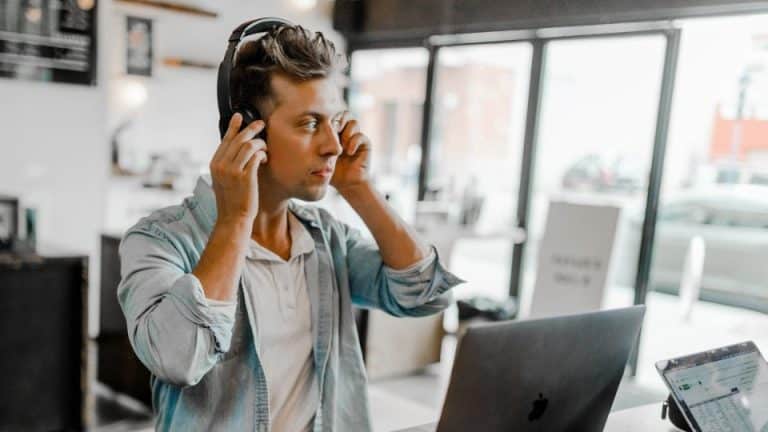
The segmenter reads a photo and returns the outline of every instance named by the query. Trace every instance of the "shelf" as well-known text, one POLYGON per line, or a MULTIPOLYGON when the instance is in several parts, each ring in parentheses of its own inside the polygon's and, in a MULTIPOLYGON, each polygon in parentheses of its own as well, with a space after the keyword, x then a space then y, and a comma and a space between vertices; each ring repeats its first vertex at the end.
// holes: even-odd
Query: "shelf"
POLYGON ((185 67, 201 69, 214 69, 218 66, 216 64, 206 62, 177 57, 165 57, 162 61, 165 66, 172 67, 185 67))
POLYGON ((116 0, 118 3, 152 7, 174 12, 183 13, 206 17, 214 18, 218 17, 218 13, 216 12, 173 2, 160 0, 116 0))

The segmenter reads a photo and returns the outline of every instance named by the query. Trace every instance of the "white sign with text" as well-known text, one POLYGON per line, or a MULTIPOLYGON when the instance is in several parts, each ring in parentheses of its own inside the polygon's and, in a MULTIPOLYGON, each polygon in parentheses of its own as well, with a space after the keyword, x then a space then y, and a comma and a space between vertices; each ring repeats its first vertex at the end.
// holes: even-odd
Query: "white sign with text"
POLYGON ((550 202, 544 234, 540 246, 536 276, 529 317, 535 318, 571 314, 599 310, 602 304, 612 256, 620 211, 619 207, 579 204, 563 202, 550 202))

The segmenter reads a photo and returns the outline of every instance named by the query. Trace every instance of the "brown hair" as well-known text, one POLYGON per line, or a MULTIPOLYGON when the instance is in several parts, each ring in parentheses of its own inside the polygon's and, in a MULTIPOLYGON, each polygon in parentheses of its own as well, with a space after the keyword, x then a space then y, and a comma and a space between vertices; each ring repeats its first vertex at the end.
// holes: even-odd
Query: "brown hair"
POLYGON ((275 107, 275 100, 271 85, 271 76, 275 73, 283 74, 295 81, 299 82, 317 78, 340 77, 347 68, 346 57, 337 53, 333 43, 325 38, 321 32, 312 32, 298 25, 291 26, 286 25, 275 28, 256 40, 242 43, 237 53, 231 79, 232 104, 235 111, 244 108, 256 108, 264 119, 275 107))

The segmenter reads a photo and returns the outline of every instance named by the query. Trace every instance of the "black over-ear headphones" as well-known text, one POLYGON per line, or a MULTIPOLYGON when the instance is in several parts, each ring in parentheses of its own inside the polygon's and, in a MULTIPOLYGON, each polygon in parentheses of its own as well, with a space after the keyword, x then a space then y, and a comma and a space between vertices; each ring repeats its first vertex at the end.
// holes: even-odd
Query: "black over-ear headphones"
MULTIPOLYGON (((224 58, 219 66, 217 82, 218 106, 220 116, 219 125, 220 134, 223 139, 231 118, 234 114, 235 110, 232 105, 230 76, 234 65, 234 58, 239 44, 246 37, 255 34, 269 31, 276 27, 294 24, 284 19, 272 17, 265 17, 246 22, 237 27, 229 37, 227 49, 224 58)), ((242 128, 254 121, 261 119, 260 113, 253 107, 242 106, 237 108, 243 117, 242 128)), ((266 135, 264 129, 257 137, 264 139, 266 135)))

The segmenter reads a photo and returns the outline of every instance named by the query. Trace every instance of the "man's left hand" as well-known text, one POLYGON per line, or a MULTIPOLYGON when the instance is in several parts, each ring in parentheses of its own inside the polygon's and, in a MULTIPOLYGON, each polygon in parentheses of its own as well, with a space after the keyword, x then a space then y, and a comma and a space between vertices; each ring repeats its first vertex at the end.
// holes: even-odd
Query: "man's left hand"
POLYGON ((360 131, 357 120, 348 112, 345 112, 340 121, 340 140, 342 148, 342 153, 337 160, 334 173, 331 179, 331 185, 343 194, 347 191, 356 187, 367 184, 370 179, 370 139, 360 131))

